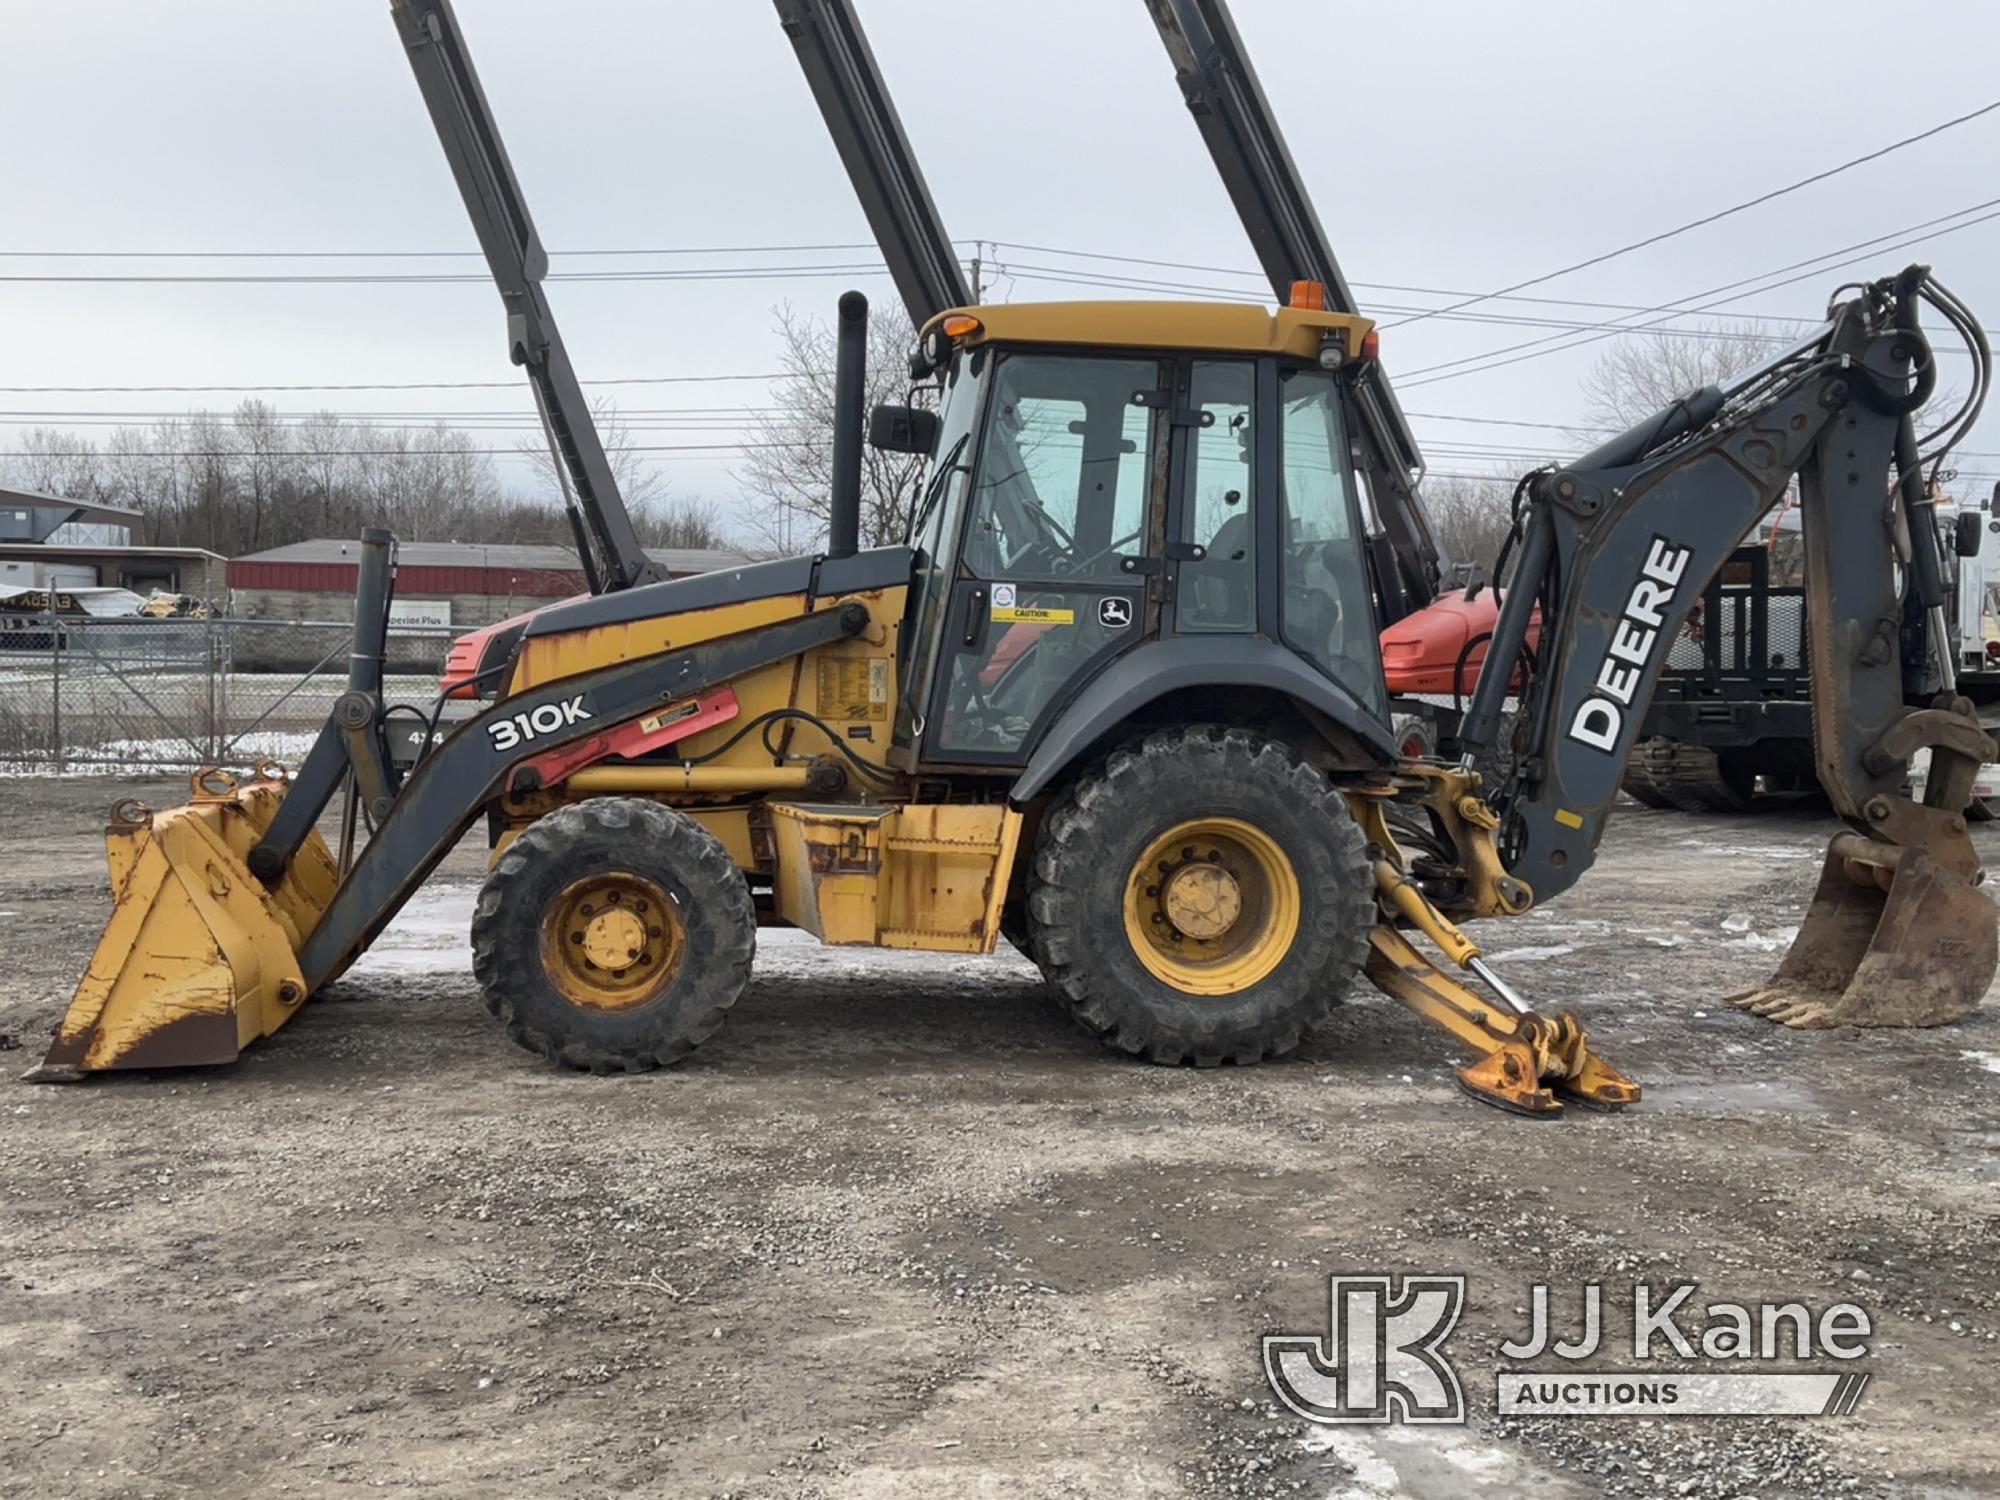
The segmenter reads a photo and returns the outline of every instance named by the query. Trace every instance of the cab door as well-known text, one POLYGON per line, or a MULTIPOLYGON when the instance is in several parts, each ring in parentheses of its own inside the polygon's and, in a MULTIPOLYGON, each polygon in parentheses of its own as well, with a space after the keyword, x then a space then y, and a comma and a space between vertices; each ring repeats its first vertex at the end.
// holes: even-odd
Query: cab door
POLYGON ((973 470, 962 538, 939 645, 940 660, 922 734, 920 758, 930 765, 1022 766, 1054 714, 1084 680, 1158 629, 1158 610, 1145 585, 1165 554, 1166 392, 1171 390, 1171 366, 1159 359, 1003 351, 997 361, 973 470))

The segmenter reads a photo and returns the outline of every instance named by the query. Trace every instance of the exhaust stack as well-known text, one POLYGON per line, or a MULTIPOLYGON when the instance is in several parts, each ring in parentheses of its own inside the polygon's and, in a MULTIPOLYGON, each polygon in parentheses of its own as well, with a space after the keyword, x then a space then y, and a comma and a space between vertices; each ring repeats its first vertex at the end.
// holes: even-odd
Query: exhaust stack
POLYGON ((859 545, 864 390, 866 373, 868 301, 862 292, 850 290, 841 296, 838 306, 831 492, 827 557, 840 558, 855 555, 859 545))

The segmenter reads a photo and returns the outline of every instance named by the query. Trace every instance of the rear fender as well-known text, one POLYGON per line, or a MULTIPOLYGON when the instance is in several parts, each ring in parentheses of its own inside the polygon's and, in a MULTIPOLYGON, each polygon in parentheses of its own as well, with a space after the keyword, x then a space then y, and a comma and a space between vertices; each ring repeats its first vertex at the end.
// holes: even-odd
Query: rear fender
POLYGON ((1279 693, 1303 710, 1308 721, 1321 720, 1336 726, 1377 763, 1386 766, 1397 762, 1397 748, 1388 723, 1302 657, 1260 636, 1218 635, 1159 639, 1134 648, 1093 679, 1048 728, 1008 795, 1014 806, 1021 807, 1049 788, 1062 773, 1083 760, 1119 728, 1166 695, 1204 687, 1236 691, 1251 687, 1279 693))

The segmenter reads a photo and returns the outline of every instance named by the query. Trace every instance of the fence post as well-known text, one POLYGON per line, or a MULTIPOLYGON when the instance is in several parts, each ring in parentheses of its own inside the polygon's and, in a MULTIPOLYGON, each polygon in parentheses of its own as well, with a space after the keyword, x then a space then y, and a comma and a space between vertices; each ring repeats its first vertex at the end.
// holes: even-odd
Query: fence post
POLYGON ((229 618, 211 615, 211 628, 215 636, 215 653, 212 657, 211 670, 216 705, 217 743, 214 758, 219 762, 229 735, 229 711, 228 678, 230 662, 229 618))
POLYGON ((211 618, 202 622, 202 637, 208 649, 208 764, 212 766, 222 759, 222 721, 219 716, 222 705, 216 696, 222 687, 222 672, 216 650, 216 622, 211 618))
POLYGON ((59 622, 52 601, 48 613, 51 672, 51 724, 53 760, 56 774, 61 776, 65 770, 65 763, 61 708, 61 642, 59 622))

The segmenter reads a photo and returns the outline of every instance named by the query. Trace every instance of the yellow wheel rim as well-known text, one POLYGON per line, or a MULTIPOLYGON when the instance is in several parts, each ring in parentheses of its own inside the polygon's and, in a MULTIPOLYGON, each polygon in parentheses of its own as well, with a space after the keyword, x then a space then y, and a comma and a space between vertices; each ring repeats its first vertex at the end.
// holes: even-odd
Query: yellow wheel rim
POLYGON ((1290 952, 1298 935, 1302 904, 1300 883, 1290 860, 1273 838, 1249 823, 1229 818, 1202 818, 1179 823, 1151 841, 1128 874, 1124 899, 1125 932, 1136 956, 1155 977, 1185 993, 1207 997, 1241 992, 1268 976, 1290 952))
POLYGON ((581 879, 564 888, 545 909, 541 934, 541 957, 549 979, 564 997, 581 1008, 606 1011, 628 1010, 652 1001, 670 985, 685 954, 686 936, 678 907, 660 886, 651 881, 627 872, 610 872, 581 879))

